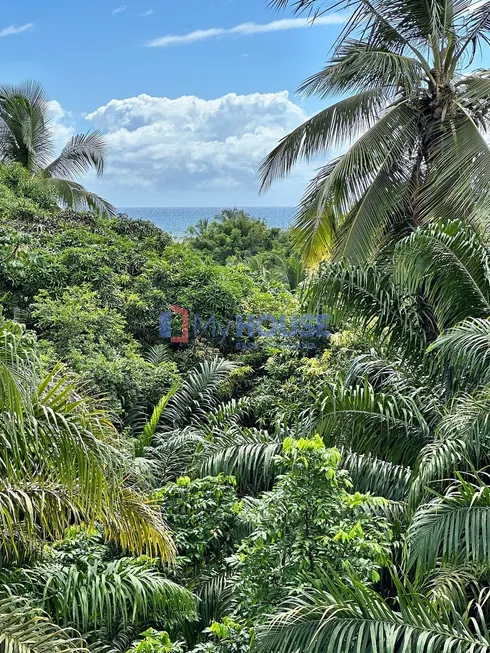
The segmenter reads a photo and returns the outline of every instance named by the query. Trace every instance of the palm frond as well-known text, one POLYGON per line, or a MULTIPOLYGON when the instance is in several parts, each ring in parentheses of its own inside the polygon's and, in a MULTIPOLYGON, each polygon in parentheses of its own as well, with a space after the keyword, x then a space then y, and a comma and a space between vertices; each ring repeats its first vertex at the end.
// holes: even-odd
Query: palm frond
POLYGON ((486 223, 486 217, 490 204, 490 151, 488 145, 471 116, 465 113, 443 124, 438 134, 434 136, 431 150, 429 171, 417 204, 418 218, 422 224, 439 219, 447 221, 454 217, 455 211, 466 219, 484 227, 486 223))
POLYGON ((424 406, 424 414, 431 423, 435 419, 435 415, 439 409, 440 403, 444 398, 444 388, 442 383, 437 384, 430 362, 426 358, 420 360, 420 364, 407 365, 407 361, 403 358, 391 357, 391 359, 378 353, 375 349, 371 349, 368 353, 362 354, 354 358, 346 372, 344 381, 346 386, 362 385, 366 379, 377 392, 394 392, 406 395, 417 396, 419 404, 424 406), (434 414, 434 418, 429 417, 434 414))
MULTIPOLYGON (((393 107, 353 144, 347 152, 326 168, 307 191, 293 225, 297 240, 308 254, 310 262, 315 262, 312 258, 314 252, 316 256, 321 252, 314 245, 318 232, 322 239, 330 233, 337 234, 341 226, 362 199, 374 180, 378 179, 378 190, 386 189, 386 180, 383 176, 404 160, 406 150, 413 146, 417 138, 417 115, 406 103, 402 102, 393 107), (328 214, 328 210, 334 203, 333 220, 328 214), (328 230, 323 223, 327 217, 328 230)), ((365 221, 350 225, 350 237, 358 243, 370 243, 374 237, 373 226, 377 230, 377 225, 368 211, 365 211, 365 221)), ((386 206, 393 203, 380 195, 386 206)), ((402 180, 407 177, 402 171, 402 180)), ((398 196, 395 183, 394 192, 398 196)), ((366 255, 372 250, 369 246, 366 255)))
POLYGON ((449 565, 440 565, 429 573, 427 577, 422 580, 420 584, 420 590, 431 601, 435 604, 441 604, 455 607, 463 612, 467 609, 469 602, 472 597, 478 598, 479 581, 481 577, 485 572, 485 568, 470 564, 451 564, 449 565))
POLYGON ((490 320, 479 318, 468 318, 468 319, 448 330, 437 338, 429 347, 429 351, 435 351, 442 361, 446 361, 453 367, 456 372, 461 374, 478 387, 485 385, 490 381, 490 320))
POLYGON ((460 221, 452 220, 444 224, 437 223, 423 230, 418 230, 397 245, 395 253, 395 280, 411 294, 423 294, 431 304, 440 330, 452 326, 468 317, 487 317, 490 313, 490 279, 488 275, 489 250, 475 230, 460 221))
POLYGON ((259 491, 269 489, 274 478, 275 466, 275 458, 281 453, 282 443, 261 432, 251 429, 240 432, 231 432, 225 442, 221 441, 205 448, 199 455, 200 475, 216 475, 220 473, 236 476, 239 492, 254 494, 259 491))
POLYGON ((453 69, 457 66, 462 57, 466 55, 469 49, 471 62, 479 44, 488 41, 488 36, 487 34, 490 29, 490 3, 485 1, 473 7, 473 11, 470 12, 465 25, 465 32, 458 45, 455 60, 453 63, 453 69))
POLYGON ((336 157, 328 164, 321 168, 307 187, 294 217, 297 228, 293 228, 293 241, 302 253, 302 257, 305 265, 313 265, 331 254, 337 233, 339 217, 332 201, 325 202, 323 189, 333 171, 340 162, 340 157, 336 157))
POLYGON ((62 537, 67 526, 73 521, 81 521, 81 511, 75 497, 71 496, 62 485, 54 481, 32 479, 14 482, 3 479, 0 483, 0 549, 2 558, 10 563, 14 563, 26 553, 40 547, 43 540, 49 538, 55 539, 62 537))
POLYGON ((66 628, 61 628, 52 622, 46 613, 29 603, 27 599, 13 596, 0 600, 0 648, 7 653, 88 653, 85 643, 76 632, 66 628))
POLYGON ((457 651, 461 653, 487 653, 490 649, 490 639, 479 606, 475 609, 476 617, 456 613, 452 608, 436 607, 426 598, 409 588, 404 589, 399 581, 395 581, 397 592, 395 608, 381 596, 358 581, 343 582, 337 578, 329 582, 324 579, 329 591, 313 590, 300 592, 298 597, 290 600, 288 609, 270 617, 267 623, 259 628, 257 650, 261 653, 314 653, 325 650, 334 652, 351 653, 355 651, 376 651, 380 653, 397 653, 401 651, 423 651, 429 653, 440 651, 457 651))
POLYGON ((485 70, 481 71, 476 71, 471 74, 465 75, 456 85, 461 103, 468 111, 472 111, 475 121, 482 130, 486 131, 488 127, 486 119, 486 105, 490 100, 490 71, 485 70), (480 114, 475 110, 478 105, 481 107, 480 114))
POLYGON ((151 445, 151 443, 156 433, 159 422, 162 415, 169 402, 179 389, 179 384, 174 384, 167 393, 163 396, 159 402, 154 408, 151 416, 149 420, 145 425, 137 441, 136 448, 136 453, 141 455, 145 448, 151 445))
POLYGON ((53 143, 49 115, 49 106, 44 89, 37 82, 28 82, 19 86, 0 86, 0 157, 7 162, 19 162, 32 174, 39 172, 49 161, 53 153, 53 143))
POLYGON ((274 180, 282 177, 287 174, 299 159, 310 160, 313 156, 329 149, 333 150, 375 124, 379 112, 386 102, 385 94, 382 89, 374 88, 360 93, 340 101, 315 115, 280 141, 279 145, 266 157, 260 167, 261 189, 266 189, 274 180))
POLYGON ((184 625, 184 631, 188 643, 194 639, 196 633, 201 633, 204 629, 209 628, 214 621, 220 621, 229 614, 230 610, 234 603, 232 579, 230 576, 230 569, 226 568, 217 572, 213 572, 201 579, 198 587, 195 591, 198 599, 197 612, 198 616, 198 620, 184 625))
POLYGON ((342 455, 341 466, 349 472, 349 477, 352 482, 355 491, 372 494, 384 497, 389 500, 399 502, 406 499, 412 476, 412 468, 396 464, 377 458, 371 454, 359 454, 355 452, 347 452, 342 455))
POLYGON ((219 427, 223 429, 239 425, 245 417, 249 415, 253 408, 253 401, 250 397, 246 396, 238 399, 232 399, 219 405, 207 414, 206 419, 206 423, 203 427, 204 431, 219 427))
POLYGON ((185 474, 192 465, 198 449, 203 442, 204 438, 203 432, 200 428, 193 426, 188 426, 171 430, 166 429, 156 434, 155 438, 154 445, 146 450, 145 456, 155 462, 158 482, 155 487, 162 486, 168 481, 176 479, 185 474))
POLYGON ((170 536, 157 507, 149 505, 144 496, 125 486, 125 479, 128 460, 118 446, 118 435, 108 415, 99 402, 85 393, 72 375, 60 364, 42 378, 40 374, 40 362, 34 357, 29 360, 32 344, 28 338, 24 345, 20 326, 16 334, 8 323, 1 325, 0 359, 6 362, 0 373, 5 388, 10 389, 9 357, 1 355, 3 342, 20 361, 26 360, 22 373, 23 382, 16 387, 15 402, 20 402, 20 411, 4 409, 0 414, 0 467, 2 474, 0 519, 2 523, 0 542, 9 553, 16 556, 16 542, 23 543, 31 539, 34 545, 42 538, 61 537, 64 529, 72 523, 102 523, 108 537, 133 553, 154 553, 168 560, 172 559, 174 549, 170 536))
POLYGON ((332 324, 343 324, 348 320, 360 329, 373 334, 383 344, 392 344, 411 356, 420 355, 425 351, 427 340, 425 324, 430 322, 430 315, 426 316, 415 298, 403 296, 389 273, 375 266, 362 267, 337 263, 322 266, 305 289, 305 296, 310 308, 320 313, 330 314, 332 324))
POLYGON ((175 547, 169 530, 157 506, 139 492, 129 487, 122 486, 115 492, 107 514, 100 519, 107 539, 117 543, 126 551, 134 555, 140 555, 145 554, 156 557, 160 557, 163 561, 172 562, 175 556, 175 547))
POLYGON ((144 357, 146 361, 154 365, 158 365, 171 360, 171 353, 168 345, 162 344, 152 345, 144 354, 143 358, 144 357))
POLYGON ((421 452, 417 463, 412 486, 410 490, 410 498, 412 505, 416 505, 428 489, 440 489, 440 484, 454 478, 456 471, 479 469, 487 463, 490 457, 490 398, 488 389, 474 396, 463 396, 456 399, 448 411, 442 418, 435 432, 434 441, 427 444, 421 452))
POLYGON ((429 437, 429 427, 414 397, 397 394, 376 393, 369 384, 348 388, 339 384, 329 389, 317 402, 317 410, 318 420, 316 428, 325 441, 326 446, 344 446, 361 454, 371 454, 396 464, 411 465, 429 437))
POLYGON ((366 92, 373 89, 377 90, 382 89, 387 97, 399 91, 400 87, 406 89, 408 93, 417 88, 422 78, 423 74, 420 64, 416 59, 396 52, 374 47, 361 41, 348 39, 340 45, 328 65, 322 70, 309 78, 300 86, 299 91, 308 96, 315 94, 322 98, 347 92, 366 92))
POLYGON ((388 161, 386 165, 382 166, 359 200, 344 216, 341 224, 337 231, 331 254, 335 260, 347 259, 352 262, 367 263, 372 262, 376 252, 382 249, 384 244, 390 244, 391 233, 396 226, 397 222, 403 221, 409 206, 409 199, 413 192, 410 181, 414 170, 397 162, 388 161))
POLYGON ((206 413, 217 405, 218 401, 216 397, 217 392, 230 373, 237 366, 233 362, 217 357, 212 360, 203 362, 194 370, 188 376, 176 394, 168 403, 163 418, 166 423, 173 428, 185 425, 187 421, 194 422, 200 422, 206 417, 206 413))
POLYGON ((196 602, 191 592, 162 576, 155 568, 136 560, 122 558, 106 563, 97 562, 92 563, 67 565, 55 563, 42 564, 23 572, 29 581, 43 608, 53 615, 58 623, 73 625, 81 631, 86 633, 104 626, 109 631, 113 630, 115 621, 124 628, 165 614, 180 618, 192 617, 195 613, 196 602))
POLYGON ((98 176, 103 174, 106 157, 106 141, 100 132, 95 130, 84 134, 79 134, 72 137, 64 147, 58 157, 47 166, 42 172, 43 176, 67 179, 72 179, 81 175, 94 168, 98 176))
POLYGON ((438 496, 427 503, 420 506, 414 515, 407 534, 407 546, 408 550, 407 561, 408 568, 416 567, 419 576, 436 567, 436 562, 440 559, 444 562, 456 562, 487 563, 489 554, 490 532, 490 488, 481 482, 471 483, 460 478, 459 482, 448 489, 444 495, 438 496))
POLYGON ((91 211, 98 214, 113 217, 117 214, 116 208, 103 198, 98 195, 87 190, 82 185, 70 180, 54 178, 43 178, 45 184, 51 188, 61 206, 83 211, 91 211))

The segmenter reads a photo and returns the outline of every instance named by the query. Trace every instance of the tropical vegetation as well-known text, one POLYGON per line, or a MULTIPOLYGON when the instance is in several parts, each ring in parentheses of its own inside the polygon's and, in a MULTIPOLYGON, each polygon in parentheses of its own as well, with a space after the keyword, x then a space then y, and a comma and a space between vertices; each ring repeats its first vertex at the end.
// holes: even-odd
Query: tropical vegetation
POLYGON ((340 259, 344 257, 357 262, 371 261, 376 251, 431 221, 457 216, 475 225, 488 225, 490 155, 485 136, 489 127, 490 71, 477 69, 475 58, 489 40, 490 3, 453 0, 296 0, 274 0, 271 4, 279 6, 291 5, 295 12, 314 17, 332 10, 345 12, 346 22, 324 68, 307 79, 299 89, 304 95, 338 99, 285 137, 264 161, 261 170, 263 188, 287 174, 299 160, 309 161, 326 152, 342 152, 320 169, 306 191, 295 220, 295 236, 308 262, 317 262, 328 252, 340 259))
MULTIPOLYGON (((60 210, 45 186, 17 165, 2 166, 0 203, 2 316, 1 330, 2 446, 0 613, 3 645, 13 651, 78 650, 205 652, 308 651, 489 650, 487 606, 489 494, 487 481, 489 405, 490 251, 485 234, 463 219, 440 220, 403 237, 371 265, 326 261, 292 286, 277 262, 296 255, 289 234, 268 233, 259 252, 217 261, 195 232, 178 243, 152 224, 119 216, 111 218, 60 210), (241 315, 283 315, 289 327, 299 311, 330 315, 330 339, 257 332, 244 349, 236 348, 236 323, 241 315), (204 324, 214 314, 227 333, 202 330, 186 344, 172 344, 159 336, 159 314, 172 303, 185 307, 204 324)), ((225 214, 202 240, 206 243, 229 216, 225 214)), ((249 217, 239 216, 245 234, 250 233, 249 217)))
MULTIPOLYGON (((147 221, 65 206, 39 163, 14 156, 19 137, 4 138, 4 162, 0 164, 0 649, 6 653, 370 653, 490 653, 490 246, 487 226, 487 147, 478 134, 486 124, 485 73, 461 74, 487 30, 490 3, 354 0, 342 4, 351 14, 332 61, 308 86, 323 93, 359 91, 286 138, 264 166, 266 182, 346 133, 370 127, 323 175, 292 230, 283 232, 234 208, 201 222, 178 240, 147 221)), ((333 7, 313 0, 298 0, 297 11, 323 12, 333 7)), ((28 112, 35 106, 13 93, 12 105, 28 112)), ((0 104, 9 120, 9 94, 5 89, 0 104)))
POLYGON ((99 176, 103 174, 106 157, 106 145, 102 134, 96 130, 72 136, 57 157, 54 146, 54 134, 51 123, 50 104, 43 88, 36 81, 17 86, 1 85, 0 90, 0 161, 7 163, 18 163, 50 189, 52 194, 61 205, 71 208, 84 210, 88 209, 114 215, 116 211, 111 204, 96 194, 89 191, 73 180, 93 168, 99 176))

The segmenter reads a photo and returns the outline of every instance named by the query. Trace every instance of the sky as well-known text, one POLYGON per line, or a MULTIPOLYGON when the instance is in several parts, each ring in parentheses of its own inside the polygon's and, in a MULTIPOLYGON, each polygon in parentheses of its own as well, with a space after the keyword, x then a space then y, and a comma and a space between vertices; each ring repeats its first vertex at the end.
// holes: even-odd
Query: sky
POLYGON ((295 91, 302 80, 321 68, 341 27, 343 16, 328 17, 311 26, 305 18, 294 17, 291 9, 280 11, 269 8, 266 0, 166 0, 27 0, 3 3, 0 21, 0 78, 3 83, 18 83, 32 78, 43 84, 49 96, 58 150, 72 134, 98 129, 106 135, 109 151, 108 165, 102 179, 89 175, 81 181, 117 206, 295 206, 315 169, 300 164, 289 179, 274 186, 266 195, 258 195, 257 168, 262 158, 275 146, 279 139, 325 105, 315 100, 304 101, 295 91))

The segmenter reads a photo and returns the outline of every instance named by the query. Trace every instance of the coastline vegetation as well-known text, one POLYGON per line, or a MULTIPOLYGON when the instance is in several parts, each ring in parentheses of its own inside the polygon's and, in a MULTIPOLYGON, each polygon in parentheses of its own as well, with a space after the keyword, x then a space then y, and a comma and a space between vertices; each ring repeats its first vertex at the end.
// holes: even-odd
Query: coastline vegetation
MULTIPOLYGON (((340 4, 353 12, 330 63, 304 86, 321 94, 358 92, 318 115, 282 142, 263 165, 265 183, 345 135, 369 127, 349 151, 327 167, 308 192, 295 227, 283 232, 234 209, 197 224, 179 242, 150 222, 129 219, 70 180, 74 173, 103 168, 104 144, 98 133, 74 138, 53 165, 46 160, 50 138, 45 96, 37 85, 0 91, 0 448, 0 652, 15 653, 481 653, 490 651, 489 582, 490 578, 490 252, 488 222, 489 152, 479 132, 488 126, 489 71, 463 74, 477 46, 488 38, 490 2, 469 10, 468 3, 451 0, 359 0, 340 4), (191 338, 177 343, 159 332, 160 316, 176 306, 188 312, 191 338), (307 321, 329 315, 329 334, 307 329, 307 321), (309 316, 300 328, 291 328, 297 315, 309 316), (291 329, 288 335, 274 326, 280 319, 291 329), (252 318, 261 327, 242 333, 252 318)), ((297 11, 323 12, 334 7, 314 0, 298 0, 297 11)), ((180 335, 184 326, 174 314, 171 333, 180 335)))

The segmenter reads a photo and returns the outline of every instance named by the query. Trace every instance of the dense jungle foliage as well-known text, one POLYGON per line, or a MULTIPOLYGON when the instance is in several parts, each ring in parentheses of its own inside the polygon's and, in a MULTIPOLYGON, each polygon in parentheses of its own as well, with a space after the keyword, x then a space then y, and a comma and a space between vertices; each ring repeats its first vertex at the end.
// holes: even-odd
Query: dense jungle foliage
POLYGON ((351 12, 329 63, 303 86, 304 91, 344 97, 286 137, 263 163, 264 186, 288 172, 293 165, 351 137, 352 147, 321 170, 307 192, 292 233, 278 231, 236 209, 199 223, 181 239, 174 239, 151 223, 116 214, 109 204, 70 180, 75 173, 104 168, 104 143, 98 134, 75 136, 53 163, 48 163, 40 87, 0 90, 0 298, 0 653, 486 653, 490 651, 490 272, 490 152, 482 133, 488 130, 490 71, 474 71, 471 64, 479 47, 489 42, 490 3, 447 0, 296 0, 294 10, 314 16, 340 7, 351 12), (186 331, 187 315, 189 341, 173 341, 186 331))
POLYGON ((308 276, 296 266, 290 237, 232 210, 176 241, 149 222, 60 210, 44 186, 17 165, 0 166, 1 327, 0 552, 1 562, 0 641, 8 651, 135 651, 139 653, 360 650, 488 650, 488 547, 490 499, 485 468, 489 461, 490 251, 484 234, 458 220, 439 221, 404 238, 376 264, 362 267, 345 262, 324 264, 308 276), (190 343, 174 344, 159 335, 159 315, 174 303, 190 310, 190 343), (296 314, 330 314, 331 337, 293 328, 296 314), (260 333, 244 338, 245 348, 238 347, 237 322, 246 315, 266 316, 260 333), (213 315, 229 332, 192 331, 194 314, 204 322, 213 315), (283 316, 290 332, 274 332, 274 317, 283 316), (234 255, 225 256, 232 238, 234 255))

